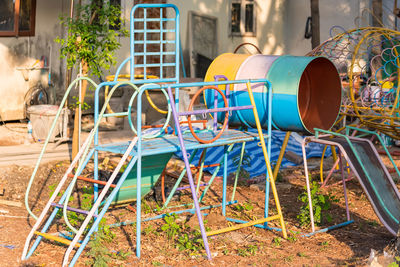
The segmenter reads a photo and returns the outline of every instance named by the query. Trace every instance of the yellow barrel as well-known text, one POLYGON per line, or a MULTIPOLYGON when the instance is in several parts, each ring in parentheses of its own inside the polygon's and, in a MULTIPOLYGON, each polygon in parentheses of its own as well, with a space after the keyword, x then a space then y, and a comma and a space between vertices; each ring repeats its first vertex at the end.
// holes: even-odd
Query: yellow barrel
POLYGON ((238 71, 241 65, 250 55, 244 54, 239 54, 225 53, 218 56, 211 64, 208 69, 205 77, 205 81, 208 82, 215 81, 214 75, 218 74, 222 74, 226 76, 230 80, 235 80, 238 71))

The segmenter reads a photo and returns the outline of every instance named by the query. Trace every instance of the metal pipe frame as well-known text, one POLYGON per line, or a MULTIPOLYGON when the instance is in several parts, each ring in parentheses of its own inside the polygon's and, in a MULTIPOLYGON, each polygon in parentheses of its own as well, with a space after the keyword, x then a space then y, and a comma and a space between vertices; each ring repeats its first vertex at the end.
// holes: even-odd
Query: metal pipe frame
POLYGON ((302 142, 302 152, 303 156, 304 168, 306 180, 307 191, 309 204, 310 218, 311 222, 312 232, 304 235, 305 236, 311 236, 317 233, 323 232, 343 226, 353 222, 350 218, 348 203, 347 192, 345 184, 346 182, 344 176, 344 170, 342 160, 342 154, 343 154, 347 162, 352 165, 346 152, 340 144, 334 142, 323 140, 317 138, 311 137, 305 137, 302 142), (316 231, 315 230, 314 217, 312 204, 311 197, 310 183, 308 169, 306 153, 305 147, 307 143, 309 143, 312 142, 338 147, 341 153, 340 152, 339 158, 342 177, 343 187, 345 199, 347 221, 343 223, 332 226, 316 231))

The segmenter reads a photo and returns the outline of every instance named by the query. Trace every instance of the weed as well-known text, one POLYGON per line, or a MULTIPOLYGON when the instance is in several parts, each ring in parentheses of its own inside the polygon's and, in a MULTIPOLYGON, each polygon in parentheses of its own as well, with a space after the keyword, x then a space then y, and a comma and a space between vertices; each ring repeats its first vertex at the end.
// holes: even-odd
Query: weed
POLYGON ((291 234, 287 237, 287 240, 290 242, 295 243, 298 239, 298 237, 297 237, 299 233, 299 232, 290 231, 291 234))
POLYGON ((224 255, 228 255, 229 254, 229 250, 226 248, 224 248, 222 252, 224 255))
POLYGON ((247 249, 243 248, 239 248, 238 251, 238 255, 242 257, 246 257, 250 254, 247 252, 247 249))
POLYGON ((105 224, 104 218, 100 223, 99 230, 96 235, 89 244, 90 249, 86 255, 91 258, 88 263, 89 265, 94 266, 108 266, 108 263, 116 256, 108 250, 106 244, 111 242, 114 239, 115 235, 110 229, 108 225, 105 224))
POLYGON ((288 256, 283 260, 288 263, 292 262, 294 257, 292 256, 294 255, 289 255, 291 256, 288 256))
POLYGON ((329 246, 329 241, 324 241, 320 243, 321 247, 321 250, 326 250, 329 246))
POLYGON ((254 206, 250 203, 244 203, 243 205, 239 204, 235 206, 234 207, 235 210, 241 212, 246 211, 250 211, 254 209, 254 206))
MULTIPOLYGON (((325 221, 329 222, 332 221, 332 216, 325 212, 330 209, 332 202, 338 202, 338 199, 337 199, 331 195, 325 195, 321 193, 318 183, 314 180, 310 188, 311 194, 311 200, 313 208, 314 221, 317 225, 321 225, 325 221)), ((303 192, 298 198, 303 204, 297 217, 301 226, 307 226, 311 224, 309 205, 307 192, 303 192)))
POLYGON ((149 202, 145 201, 142 203, 142 209, 146 215, 147 214, 148 214, 152 212, 152 208, 151 207, 148 203, 149 202))
POLYGON ((204 247, 202 238, 201 233, 201 232, 197 230, 194 230, 189 233, 191 234, 184 233, 180 233, 180 234, 177 240, 177 247, 180 251, 187 250, 195 252, 198 251, 204 247))
POLYGON ((257 245, 250 245, 247 247, 247 251, 252 255, 255 255, 258 250, 259 250, 257 245))
POLYGON ((163 264, 157 261, 152 261, 152 265, 155 266, 162 266, 163 264))
POLYGON ((176 222, 177 216, 176 214, 167 214, 164 218, 165 224, 161 225, 161 230, 164 231, 167 237, 171 241, 176 241, 176 246, 180 251, 187 250, 194 252, 198 251, 204 248, 201 232, 197 229, 193 230, 189 228, 186 229, 186 231, 176 222))
POLYGON ((369 220, 367 221, 368 225, 369 225, 373 227, 375 227, 379 225, 375 220, 369 220))
POLYGON ((280 247, 281 245, 281 241, 282 241, 281 237, 275 237, 273 240, 273 245, 276 247, 280 247))
POLYGON ((163 224, 161 228, 166 234, 168 238, 168 239, 173 240, 174 238, 177 234, 180 227, 176 222, 177 216, 176 214, 166 214, 166 215, 164 218, 165 224, 163 224))
POLYGON ((155 233, 156 232, 154 228, 150 225, 151 226, 149 226, 145 228, 144 229, 142 232, 144 235, 148 235, 152 233, 155 233))
POLYGON ((307 255, 303 252, 299 252, 298 251, 297 256, 302 257, 307 257, 307 255))

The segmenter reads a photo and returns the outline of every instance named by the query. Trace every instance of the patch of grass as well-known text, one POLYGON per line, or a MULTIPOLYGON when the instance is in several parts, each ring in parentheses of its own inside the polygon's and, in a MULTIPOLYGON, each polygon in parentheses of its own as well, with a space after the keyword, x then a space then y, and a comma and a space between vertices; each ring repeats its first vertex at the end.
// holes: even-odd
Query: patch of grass
POLYGON ((329 245, 329 241, 324 241, 320 243, 321 249, 321 250, 325 250, 328 249, 329 245))
POLYGON ((190 253, 195 253, 204 248, 203 240, 202 239, 201 232, 197 229, 192 229, 184 225, 177 224, 177 214, 168 214, 164 219, 165 223, 161 226, 161 230, 165 233, 170 242, 175 241, 176 243, 176 247, 181 251, 186 250, 192 252, 190 253))
POLYGON ((303 252, 298 252, 297 255, 299 257, 307 257, 307 255, 303 252))
POLYGON ((152 233, 155 234, 156 232, 155 227, 154 229, 152 225, 149 226, 143 229, 142 233, 145 235, 148 235, 152 233))
POLYGON ((290 231, 290 233, 292 234, 288 235, 287 240, 292 243, 296 243, 294 242, 298 241, 298 236, 299 232, 290 231))
POLYGON ((292 255, 290 255, 285 258, 284 259, 285 262, 289 263, 293 262, 294 256, 292 255))
POLYGON ((378 222, 377 222, 374 220, 368 220, 367 223, 369 225, 375 227, 379 225, 378 222))
POLYGON ((152 265, 155 266, 162 266, 163 264, 157 261, 152 261, 152 265))
POLYGON ((282 241, 281 237, 275 237, 273 240, 273 245, 276 247, 280 247, 281 245, 281 241, 282 241))
POLYGON ((115 238, 115 234, 110 230, 109 226, 105 224, 105 219, 103 219, 99 226, 99 230, 94 237, 89 243, 89 250, 86 255, 90 258, 87 263, 91 266, 99 267, 102 266, 108 266, 112 259, 115 259, 116 255, 107 248, 107 244, 111 243, 111 241, 115 238))

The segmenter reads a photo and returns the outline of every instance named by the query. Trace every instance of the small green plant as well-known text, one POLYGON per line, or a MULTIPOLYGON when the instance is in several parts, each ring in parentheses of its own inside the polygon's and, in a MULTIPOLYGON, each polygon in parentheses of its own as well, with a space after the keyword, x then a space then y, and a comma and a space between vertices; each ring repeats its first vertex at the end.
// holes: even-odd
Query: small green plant
POLYGON ((257 245, 250 245, 247 247, 247 251, 252 255, 255 255, 258 250, 259 250, 257 245))
POLYGON ((273 240, 273 245, 276 247, 280 247, 281 245, 281 241, 282 241, 281 237, 275 237, 273 240))
POLYGON ((367 221, 368 225, 375 227, 379 225, 375 220, 369 220, 367 221))
POLYGON ((164 222, 166 223, 162 225, 161 230, 165 232, 169 240, 173 240, 174 238, 177 234, 179 230, 180 226, 176 223, 177 215, 175 214, 168 214, 164 217, 164 222))
POLYGON ((197 230, 194 230, 189 233, 180 233, 180 234, 177 240, 177 247, 180 251, 187 250, 194 252, 198 251, 204 247, 202 238, 201 233, 201 232, 197 230))
POLYGON ((321 250, 326 250, 329 246, 329 241, 324 241, 320 243, 321 247, 321 250))
POLYGON ((288 263, 294 262, 293 261, 293 257, 294 259, 293 255, 290 255, 288 256, 283 260, 288 263))
POLYGON ((249 255, 246 249, 244 248, 239 248, 238 251, 238 255, 242 257, 247 257, 249 255))
POLYGON ((229 254, 229 250, 226 248, 225 247, 222 251, 223 255, 228 255, 229 254))
POLYGON ((298 240, 298 236, 299 232, 290 231, 291 234, 287 237, 287 240, 290 242, 294 243, 298 240))
POLYGON ((103 266, 108 266, 108 262, 109 264, 115 256, 107 247, 107 244, 111 243, 114 238, 115 238, 115 234, 110 230, 109 226, 105 224, 105 218, 100 223, 99 230, 89 244, 90 249, 86 255, 91 258, 87 263, 92 266, 98 267, 103 266))
POLYGON ((240 212, 245 211, 250 211, 254 209, 254 205, 253 207, 252 203, 244 203, 243 205, 239 204, 235 206, 234 207, 235 210, 240 212))
POLYGON ((142 205, 142 208, 145 214, 148 214, 152 212, 152 208, 151 207, 148 203, 147 201, 144 201, 142 205))
POLYGON ((297 256, 302 257, 307 257, 307 255, 303 252, 299 252, 298 251, 297 256))
POLYGON ((152 265, 155 266, 162 266, 163 264, 157 261, 152 261, 152 265))
MULTIPOLYGON (((332 216, 326 212, 330 209, 332 202, 338 202, 338 199, 337 199, 331 195, 325 195, 321 193, 318 183, 315 181, 313 181, 310 189, 311 195, 311 200, 313 208, 314 222, 315 224, 320 225, 325 221, 330 222, 332 221, 332 216)), ((301 226, 309 226, 311 222, 310 215, 309 205, 307 192, 303 192, 298 198, 303 204, 297 217, 301 226)))
POLYGON ((151 226, 149 226, 145 228, 144 229, 142 233, 145 235, 148 235, 152 233, 156 233, 155 229, 150 225, 151 226))
POLYGON ((194 230, 184 225, 180 225, 176 222, 177 218, 177 214, 167 214, 164 218, 165 223, 161 226, 161 230, 165 233, 169 241, 176 241, 176 246, 180 251, 187 250, 193 253, 198 251, 204 248, 201 232, 195 228, 194 230))

